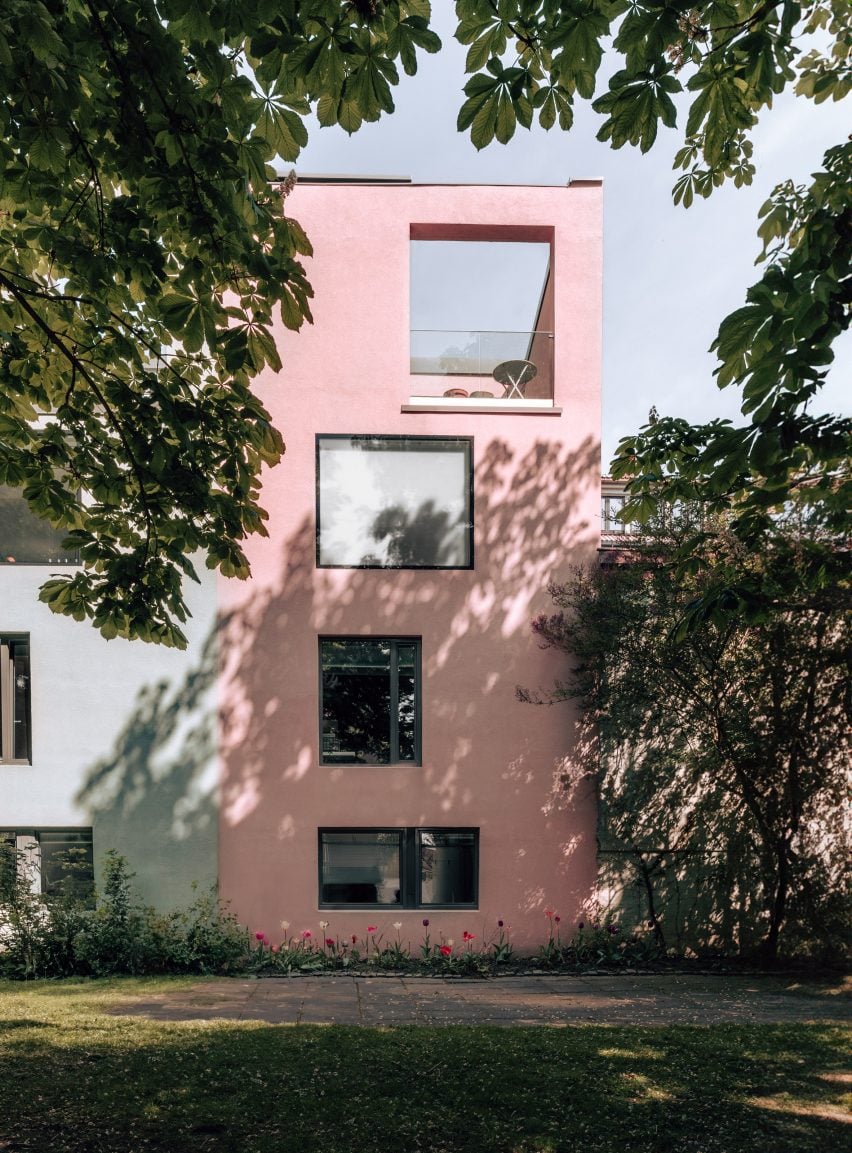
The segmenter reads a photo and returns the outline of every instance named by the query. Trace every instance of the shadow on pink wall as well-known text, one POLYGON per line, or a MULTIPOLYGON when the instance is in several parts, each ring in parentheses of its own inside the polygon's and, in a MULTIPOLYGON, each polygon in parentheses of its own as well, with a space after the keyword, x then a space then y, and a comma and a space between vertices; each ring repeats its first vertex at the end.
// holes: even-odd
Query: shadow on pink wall
MULTIPOLYGON (((221 624, 220 647, 225 687, 220 698, 222 778, 222 875, 226 894, 239 895, 237 911, 254 920, 276 899, 283 915, 282 874, 308 888, 315 904, 317 879, 303 859, 319 824, 368 824, 347 814, 364 811, 363 768, 318 766, 317 636, 363 632, 378 635, 423 635, 424 730, 434 733, 430 748, 413 789, 410 769, 383 769, 379 824, 444 824, 511 828, 511 807, 521 825, 533 815, 538 827, 507 836, 507 858, 501 865, 516 908, 531 914, 557 904, 567 912, 578 911, 594 887, 595 825, 593 786, 588 782, 565 803, 565 760, 576 760, 573 706, 540 711, 516 702, 516 687, 534 677, 548 686, 560 673, 559 659, 538 649, 529 629, 531 615, 547 607, 546 587, 573 563, 594 558, 599 525, 576 517, 576 507, 598 510, 599 446, 589 438, 573 453, 556 442, 537 440, 521 454, 498 438, 480 451, 474 479, 476 552, 474 571, 374 570, 316 570, 314 518, 304 518, 282 547, 279 561, 263 570, 275 578, 250 594, 221 624), (524 858, 537 851, 537 841, 551 845, 548 875, 534 875, 524 858)), ((422 510, 431 523, 435 510, 422 510)))
MULTIPOLYGON (((148 900, 166 907, 186 898, 191 880, 206 882, 215 870, 217 807, 221 887, 243 920, 271 925, 287 912, 287 884, 316 904, 316 877, 303 846, 314 848, 317 824, 351 823, 346 814, 363 804, 361 768, 318 766, 317 635, 351 632, 398 635, 423 633, 424 727, 434 734, 423 768, 365 770, 382 773, 381 823, 440 824, 497 829, 506 846, 494 887, 512 893, 513 908, 532 917, 553 906, 570 916, 591 896, 595 873, 595 819, 593 789, 588 781, 567 789, 566 765, 582 761, 573 706, 539 710, 516 701, 516 686, 550 685, 561 673, 559 657, 539 650, 528 626, 533 614, 548 607, 546 587, 573 563, 594 558, 598 526, 571 513, 580 505, 597 513, 597 493, 590 499, 590 477, 597 483, 598 445, 587 439, 575 453, 540 439, 520 453, 496 438, 481 451, 475 474, 476 565, 473 571, 316 570, 314 520, 305 517, 288 539, 263 546, 274 551, 274 582, 232 586, 246 596, 208 639, 191 673, 180 683, 157 682, 144 690, 110 754, 91 766, 78 798, 97 828, 97 852, 113 846, 128 855, 148 900), (209 785, 211 760, 216 757, 216 719, 210 694, 219 680, 220 799, 209 785), (528 860, 547 845, 547 869, 530 869, 528 860), (326 816, 317 821, 317 781, 322 781, 326 816)), ((502 915, 492 896, 487 912, 502 915)))

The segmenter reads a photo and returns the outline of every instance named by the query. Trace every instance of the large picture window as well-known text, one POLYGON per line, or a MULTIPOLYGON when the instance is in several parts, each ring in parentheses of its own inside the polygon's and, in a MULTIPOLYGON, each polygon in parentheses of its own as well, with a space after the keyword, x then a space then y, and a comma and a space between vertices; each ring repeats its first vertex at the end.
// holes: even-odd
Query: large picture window
POLYGON ((324 829, 319 830, 320 906, 340 906, 431 908, 476 907, 478 896, 478 829, 399 828, 395 829, 324 829))
POLYGON ((359 638, 328 638, 320 640, 321 694, 321 764, 371 764, 420 763, 420 642, 411 638, 359 638))
POLYGON ((28 763, 31 757, 30 740, 30 650, 29 637, 0 635, 0 762, 28 763))
POLYGON ((317 438, 317 564, 322 567, 414 568, 469 568, 473 567, 471 439, 465 438, 324 435, 317 438))

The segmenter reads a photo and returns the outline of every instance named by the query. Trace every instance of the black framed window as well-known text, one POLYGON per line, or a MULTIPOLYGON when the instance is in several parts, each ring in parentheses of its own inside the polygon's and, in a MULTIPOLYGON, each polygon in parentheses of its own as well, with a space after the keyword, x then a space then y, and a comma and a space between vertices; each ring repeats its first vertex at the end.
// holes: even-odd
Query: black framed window
POLYGON ((90 829, 18 830, 0 830, 0 894, 7 891, 16 876, 26 878, 28 885, 34 885, 43 895, 75 899, 88 904, 94 900, 93 835, 90 829))
POLYGON ((380 829, 337 828, 319 830, 319 905, 326 907, 372 907, 435 908, 476 907, 478 899, 478 829, 414 828, 380 829))
POLYGON ((0 762, 29 763, 31 758, 30 725, 30 652, 29 636, 0 635, 0 762))
POLYGON ((321 435, 317 437, 317 566, 322 567, 464 569, 473 567, 472 439, 468 438, 321 435))
POLYGON ((417 831, 418 871, 418 903, 420 907, 438 906, 473 905, 477 899, 477 857, 478 839, 476 830, 423 829, 417 831))
POLYGON ((324 638, 320 640, 320 700, 321 734, 320 759, 322 764, 369 764, 420 763, 420 640, 415 638, 324 638))
POLYGON ((39 832, 40 859, 42 892, 48 895, 74 896, 79 899, 88 899, 93 895, 94 883, 93 842, 91 830, 53 830, 39 832))

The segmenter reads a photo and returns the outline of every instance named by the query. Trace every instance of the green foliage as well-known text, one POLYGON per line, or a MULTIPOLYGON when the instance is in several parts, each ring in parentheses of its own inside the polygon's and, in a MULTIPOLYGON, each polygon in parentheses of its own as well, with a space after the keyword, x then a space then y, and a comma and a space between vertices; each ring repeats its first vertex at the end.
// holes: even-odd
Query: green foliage
MULTIPOLYGON (((438 51, 428 0, 250 0, 201 4, 182 0, 1 0, 0 25, 0 484, 21 488, 33 512, 61 531, 83 568, 46 581, 40 596, 54 611, 94 623, 106 637, 136 637, 182 648, 187 611, 183 591, 198 555, 227 576, 248 577, 245 536, 266 531, 259 499, 259 470, 280 460, 285 444, 250 388, 255 375, 281 368, 271 329, 275 314, 293 331, 310 318, 311 291, 300 259, 311 253, 309 239, 285 211, 290 179, 274 185, 272 160, 294 162, 307 139, 306 115, 351 132, 393 110, 392 87, 417 69, 417 53, 438 51)), ((603 118, 600 139, 648 150, 688 102, 674 195, 685 206, 730 178, 739 186, 752 180, 750 129, 786 85, 817 103, 848 93, 851 9, 845 0, 769 3, 756 0, 675 0, 457 0, 457 38, 468 47, 460 125, 478 147, 510 140, 519 126, 570 129, 575 99, 590 100, 603 118), (597 78, 609 39, 623 64, 595 100, 597 78)), ((716 423, 697 429, 671 422, 622 443, 616 465, 639 502, 660 477, 699 470, 691 497, 739 501, 754 476, 765 481, 760 499, 840 501, 834 465, 843 424, 803 411, 823 381, 833 342, 849 320, 849 147, 831 150, 809 190, 782 186, 763 212, 768 270, 718 336, 719 384, 742 386, 749 425, 739 429, 716 423)))
MULTIPOLYGON (((849 583, 843 548, 852 489, 849 446, 852 420, 808 412, 833 359, 832 345, 850 324, 852 218, 847 189, 852 181, 852 145, 831 148, 809 188, 781 185, 761 210, 764 277, 747 292, 747 304, 723 321, 713 347, 721 361, 716 371, 719 387, 734 385, 742 389, 742 412, 751 422, 740 426, 719 419, 698 427, 673 418, 657 419, 621 442, 611 472, 629 483, 625 516, 645 524, 661 502, 697 502, 711 513, 724 513, 731 530, 750 551, 765 548, 773 557, 785 552, 788 540, 778 514, 796 515, 807 528, 807 536, 797 543, 797 564, 774 571, 772 580, 762 571, 750 571, 734 586, 713 585, 713 596, 701 595, 701 614, 735 610, 757 618, 769 603, 807 606, 835 598, 849 583)), ((704 563, 700 533, 687 535, 677 548, 678 572, 684 575, 704 563)))
POLYGON ((518 123, 527 128, 536 120, 545 129, 552 128, 559 107, 561 128, 570 127, 574 99, 593 100, 593 109, 605 118, 597 137, 618 149, 629 143, 646 151, 654 144, 659 126, 674 128, 679 114, 673 96, 690 100, 685 125, 686 146, 679 151, 674 165, 685 172, 676 185, 675 199, 688 205, 695 194, 706 196, 728 177, 738 185, 751 182, 754 170, 748 134, 760 114, 787 85, 816 102, 841 99, 849 90, 850 14, 845 0, 828 0, 806 7, 794 2, 765 3, 760 0, 717 0, 661 4, 651 0, 507 0, 457 0, 457 40, 469 46, 465 68, 472 76, 464 90, 468 98, 459 115, 458 129, 469 130, 476 148, 511 138, 518 123), (625 64, 610 77, 607 92, 593 99, 605 44, 610 42, 625 64), (800 45, 810 37, 819 45, 803 54, 800 45))
POLYGON ((137 973, 146 969, 145 917, 143 911, 134 905, 131 888, 133 874, 129 870, 126 860, 114 850, 109 850, 105 856, 103 867, 103 893, 94 913, 76 941, 76 961, 81 968, 98 976, 114 973, 137 973))
POLYGON ((723 522, 703 521, 699 564, 692 574, 673 579, 672 569, 684 539, 697 540, 692 515, 673 509, 648 529, 630 565, 592 573, 578 570, 567 583, 552 590, 560 612, 533 622, 540 639, 570 655, 570 676, 549 699, 577 698, 587 707, 575 759, 565 785, 599 771, 603 848, 636 856, 647 887, 647 916, 658 929, 654 885, 660 863, 680 854, 701 862, 716 856, 724 866, 706 873, 701 894, 703 918, 692 926, 692 939, 707 947, 761 945, 765 958, 802 949, 829 954, 836 945, 848 870, 841 813, 848 761, 850 624, 847 614, 828 597, 807 607, 765 602, 749 621, 733 614, 696 614, 695 604, 714 600, 715 589, 801 588, 801 567, 808 567, 809 535, 796 525, 777 525, 777 544, 749 552, 723 522))
MULTIPOLYGON (((123 974, 250 974, 268 976, 287 976, 334 972, 369 974, 393 972, 425 975, 486 977, 541 963, 542 949, 534 960, 516 955, 509 928, 500 920, 492 931, 464 932, 458 940, 439 933, 433 941, 427 923, 421 944, 413 946, 401 936, 402 922, 395 923, 389 940, 372 924, 361 934, 329 935, 329 922, 320 922, 320 931, 304 930, 291 936, 287 921, 273 940, 263 931, 250 932, 219 903, 215 891, 197 894, 188 908, 162 913, 137 901, 127 861, 112 849, 103 858, 103 887, 96 904, 70 890, 45 897, 34 886, 34 871, 26 854, 0 844, 0 976, 17 979, 78 975, 103 978, 123 974)), ((562 948, 551 924, 548 968, 569 971, 601 963, 602 959, 562 948)), ((636 932, 631 938, 618 937, 619 947, 609 951, 605 962, 620 965, 635 959, 636 932)))
MULTIPOLYGON (((823 0, 811 5, 743 0, 660 3, 655 0, 506 0, 457 0, 457 39, 468 45, 466 98, 457 123, 478 148, 511 138, 518 123, 570 127, 575 99, 592 100, 606 39, 624 62, 591 106, 605 118, 597 137, 618 149, 630 143, 647 152, 656 142, 659 127, 674 128, 685 108, 684 140, 675 155, 674 201, 688 207, 730 178, 737 187, 751 183, 754 172, 750 134, 760 115, 787 86, 814 102, 842 99, 852 85, 852 10, 846 0, 823 0)), ((761 211, 766 272, 747 294, 747 304, 723 321, 713 348, 719 357, 718 384, 742 388, 742 411, 750 423, 737 428, 719 420, 698 428, 668 418, 621 442, 612 472, 630 481, 629 516, 645 521, 657 497, 706 501, 711 509, 735 507, 735 531, 751 544, 769 532, 770 506, 793 502, 831 531, 848 508, 848 422, 807 412, 833 359, 833 344, 850 323, 852 223, 848 192, 852 177, 852 146, 845 144, 830 150, 808 189, 781 184, 761 211)), ((827 587, 832 575, 831 550, 817 549, 803 580, 827 587)), ((707 611, 737 608, 748 601, 733 591, 726 606, 705 604, 707 611)), ((685 544, 684 566, 694 563, 696 542, 685 544)))
POLYGON ((22 488, 33 512, 64 531, 83 568, 46 582, 40 597, 56 612, 92 621, 106 637, 124 636, 184 647, 184 579, 194 578, 193 553, 228 576, 248 576, 243 538, 266 529, 258 500, 260 467, 279 461, 284 442, 249 387, 257 372, 281 368, 271 329, 275 312, 291 330, 310 319, 310 291, 300 259, 312 250, 301 228, 283 211, 288 182, 275 186, 271 160, 294 161, 308 138, 303 119, 315 107, 322 121, 351 129, 392 110, 397 58, 408 75, 417 70, 417 50, 434 52, 440 44, 428 27, 429 0, 356 4, 319 0, 298 4, 251 0, 198 4, 180 0, 1 0, 0 22, 0 484, 22 488))
MULTIPOLYGON (((713 997, 709 982, 702 983, 703 997, 681 1001, 689 1024, 665 1025, 651 1018, 645 991, 631 981, 608 1015, 635 1015, 647 1025, 596 1024, 591 1006, 581 1027, 511 1027, 523 1010, 515 1004, 498 1026, 470 1023, 472 1000, 416 998, 420 1024, 395 1028, 397 1013, 389 998, 387 1018, 377 1027, 301 1024, 292 1028, 255 1019, 166 1021, 139 1014, 145 1005, 196 1004, 198 1017, 212 1016, 225 1001, 178 980, 124 978, 108 982, 33 983, 0 989, 0 1052, 7 1074, 0 1083, 4 1138, 11 1149, 62 1149, 62 1153, 197 1150, 207 1153, 293 1153, 383 1153, 397 1147, 458 1153, 609 1153, 680 1150, 691 1153, 820 1153, 845 1148, 849 1031, 838 1024, 761 1024, 745 1019, 697 1027, 691 1023, 713 997)), ((796 1002, 810 1004, 815 1016, 841 1017, 836 985, 796 1002)), ((535 1018, 557 1025, 563 998, 537 992, 535 1018)), ((718 994, 729 1014, 735 1003, 725 982, 718 981, 718 994)), ((272 1004, 258 990, 251 1017, 272 1004)), ((367 1018, 378 1019, 369 989, 364 989, 367 1018)), ((328 1008, 340 994, 328 988, 328 1008)))
POLYGON ((25 979, 41 975, 50 969, 48 958, 51 952, 51 935, 49 921, 44 905, 34 891, 32 866, 26 854, 5 843, 0 845, 0 967, 2 975, 25 979))
POLYGON ((635 926, 628 932, 613 912, 602 908, 597 901, 589 901, 584 914, 573 927, 566 932, 562 929, 560 916, 552 910, 545 910, 549 926, 549 937, 539 948, 535 958, 536 967, 552 971, 587 971, 601 967, 610 970, 641 965, 652 965, 662 959, 661 943, 649 931, 653 926, 643 923, 635 926))
POLYGON ((26 854, 0 844, 0 975, 18 978, 51 977, 75 974, 105 976, 121 973, 220 973, 245 968, 249 955, 247 932, 232 915, 222 909, 214 893, 200 893, 187 909, 164 914, 139 904, 132 887, 133 876, 124 858, 114 850, 107 851, 103 864, 103 890, 95 906, 72 888, 44 898, 34 886, 34 870, 26 854))

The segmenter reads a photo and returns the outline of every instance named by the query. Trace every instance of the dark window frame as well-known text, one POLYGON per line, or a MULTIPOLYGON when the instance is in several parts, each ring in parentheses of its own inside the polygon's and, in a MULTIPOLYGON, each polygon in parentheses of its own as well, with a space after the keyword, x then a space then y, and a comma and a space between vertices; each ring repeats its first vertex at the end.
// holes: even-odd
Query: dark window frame
POLYGON ((422 638, 418 636, 358 634, 319 635, 318 642, 318 721, 319 737, 318 760, 320 765, 343 765, 347 767, 382 768, 400 766, 421 767, 422 760, 422 638), (388 642, 391 646, 390 756, 389 761, 373 761, 345 762, 325 759, 323 746, 324 702, 323 677, 324 673, 322 649, 323 643, 328 641, 345 642, 371 641, 388 642), (399 759, 399 722, 398 709, 399 689, 398 666, 398 644, 415 646, 414 677, 414 757, 410 759, 399 759))
POLYGON ((319 827, 317 840, 318 908, 340 910, 375 910, 379 911, 406 910, 478 910, 479 901, 480 828, 472 826, 429 826, 412 827, 388 826, 341 826, 319 827), (323 835, 338 833, 363 834, 397 834, 400 839, 400 901, 396 903, 323 901, 323 835), (471 834, 473 838, 473 898, 471 902, 441 903, 423 902, 421 891, 422 875, 420 865, 423 834, 454 833, 471 834))
POLYGON ((0 764, 25 765, 32 764, 32 655, 29 633, 1 632, 0 637, 0 764), (16 721, 13 646, 17 644, 27 645, 26 671, 27 681, 24 723, 26 727, 26 757, 15 757, 15 735, 14 726, 16 721))
POLYGON ((94 871, 94 836, 92 826, 69 827, 65 826, 46 826, 35 828, 19 827, 15 828, 5 827, 0 828, 0 843, 14 854, 19 852, 17 845, 19 839, 38 846, 38 877, 40 894, 45 897, 61 895, 61 882, 52 881, 48 875, 49 870, 45 868, 45 855, 41 846, 50 844, 50 838, 63 838, 72 848, 59 851, 66 854, 74 851, 73 846, 77 845, 86 853, 89 875, 77 896, 89 907, 94 907, 95 880, 94 871))
POLYGON ((474 569, 475 528, 473 463, 474 457, 472 436, 449 436, 414 434, 366 434, 318 433, 315 438, 315 562, 318 569, 370 570, 383 571, 469 571, 474 569), (320 462, 320 443, 329 440, 404 442, 436 442, 464 446, 465 465, 467 472, 467 502, 469 516, 467 522, 468 547, 469 563, 462 565, 423 565, 401 564, 340 564, 325 562, 320 560, 321 546, 320 462))

